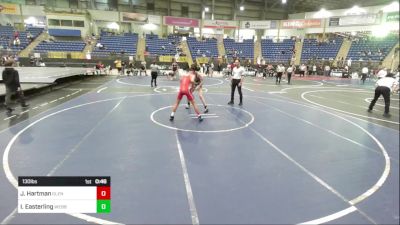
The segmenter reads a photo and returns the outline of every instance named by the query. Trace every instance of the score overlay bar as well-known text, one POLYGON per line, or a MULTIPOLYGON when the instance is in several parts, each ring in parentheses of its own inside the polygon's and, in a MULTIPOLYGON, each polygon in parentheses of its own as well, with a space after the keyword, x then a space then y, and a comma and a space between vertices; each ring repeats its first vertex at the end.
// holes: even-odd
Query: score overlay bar
POLYGON ((111 181, 110 177, 18 177, 18 213, 111 213, 111 181))

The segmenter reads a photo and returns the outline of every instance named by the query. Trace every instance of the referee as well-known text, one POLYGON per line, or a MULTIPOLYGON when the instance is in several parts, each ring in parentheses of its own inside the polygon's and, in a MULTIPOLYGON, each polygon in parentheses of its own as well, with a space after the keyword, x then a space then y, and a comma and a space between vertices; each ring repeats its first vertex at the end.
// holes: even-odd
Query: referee
POLYGON ((385 103, 385 108, 383 116, 388 117, 392 116, 389 114, 390 102, 390 96, 392 89, 393 88, 397 85, 397 81, 393 78, 393 74, 389 73, 384 77, 380 79, 376 82, 376 86, 375 93, 374 97, 369 106, 368 112, 372 112, 374 106, 380 95, 384 95, 383 96, 385 103))
POLYGON ((234 68, 232 69, 231 84, 231 98, 230 102, 228 102, 229 105, 233 105, 234 103, 234 95, 236 87, 238 88, 239 95, 240 97, 240 101, 239 105, 241 106, 243 103, 243 97, 241 87, 242 89, 242 85, 244 78, 244 74, 245 70, 243 66, 242 68, 240 65, 240 60, 238 59, 236 59, 234 63, 234 68))

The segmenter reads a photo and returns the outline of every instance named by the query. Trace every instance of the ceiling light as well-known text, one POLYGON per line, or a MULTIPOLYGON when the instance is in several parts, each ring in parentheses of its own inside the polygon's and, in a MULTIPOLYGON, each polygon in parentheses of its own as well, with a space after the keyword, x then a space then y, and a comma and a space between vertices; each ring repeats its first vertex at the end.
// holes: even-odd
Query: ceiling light
POLYGON ((204 8, 205 12, 209 12, 209 7, 206 7, 204 8))
POLYGON ((239 10, 240 8, 240 11, 243 11, 245 9, 244 6, 240 6, 239 10))
POLYGON ((287 0, 282 0, 282 4, 286 4, 287 2, 287 0))

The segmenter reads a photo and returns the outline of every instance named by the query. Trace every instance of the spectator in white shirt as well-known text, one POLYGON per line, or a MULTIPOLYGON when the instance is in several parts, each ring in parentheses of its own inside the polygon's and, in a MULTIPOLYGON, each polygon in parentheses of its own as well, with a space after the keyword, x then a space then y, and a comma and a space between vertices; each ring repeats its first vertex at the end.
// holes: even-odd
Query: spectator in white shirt
POLYGON ((374 106, 376 102, 380 96, 381 95, 383 96, 385 103, 385 108, 383 116, 388 117, 390 117, 389 111, 390 105, 390 96, 392 89, 396 87, 399 83, 393 78, 393 74, 389 73, 391 74, 387 74, 387 76, 380 79, 376 82, 376 86, 374 97, 369 106, 368 111, 368 112, 372 112, 374 106))
POLYGON ((368 74, 369 69, 368 71, 368 67, 364 66, 362 69, 362 77, 361 78, 362 84, 364 84, 368 74))
POLYGON ((243 66, 242 68, 240 65, 240 60, 236 58, 234 66, 232 69, 231 84, 231 98, 230 102, 228 102, 229 105, 233 105, 234 103, 234 95, 236 87, 238 88, 239 95, 240 97, 240 101, 239 105, 242 105, 243 103, 243 97, 241 87, 242 89, 242 85, 244 78, 244 74, 245 70, 243 66))
POLYGON ((317 66, 314 64, 312 68, 312 71, 313 75, 317 75, 317 66))
POLYGON ((300 67, 300 77, 303 76, 304 77, 305 76, 305 72, 307 68, 306 67, 303 63, 300 67))

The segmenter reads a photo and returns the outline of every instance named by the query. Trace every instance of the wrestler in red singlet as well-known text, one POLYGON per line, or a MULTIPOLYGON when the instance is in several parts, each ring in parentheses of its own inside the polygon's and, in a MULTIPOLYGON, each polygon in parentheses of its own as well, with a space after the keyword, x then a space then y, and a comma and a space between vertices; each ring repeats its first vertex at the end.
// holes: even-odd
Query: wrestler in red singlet
POLYGON ((170 117, 170 121, 174 121, 174 114, 176 111, 183 96, 184 95, 187 97, 188 101, 192 104, 200 122, 203 120, 200 114, 200 112, 196 104, 195 103, 193 96, 190 90, 194 82, 194 80, 195 72, 199 69, 197 65, 193 64, 192 66, 191 64, 190 73, 185 76, 181 77, 180 85, 180 89, 177 98, 175 105, 173 107, 172 112, 170 117))
POLYGON ((192 101, 193 100, 193 96, 190 90, 192 86, 192 77, 191 75, 187 75, 182 77, 180 83, 180 88, 177 99, 181 100, 184 94, 187 97, 188 101, 192 101))

